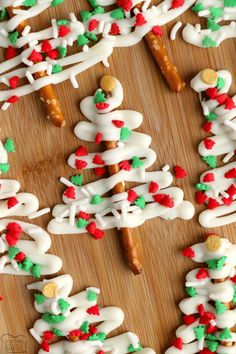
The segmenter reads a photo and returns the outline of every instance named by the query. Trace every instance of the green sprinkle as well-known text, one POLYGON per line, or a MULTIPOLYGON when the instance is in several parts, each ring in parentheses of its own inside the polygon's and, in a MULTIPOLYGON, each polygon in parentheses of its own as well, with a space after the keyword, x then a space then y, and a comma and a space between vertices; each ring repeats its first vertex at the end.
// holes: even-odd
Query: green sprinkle
POLYGON ((118 8, 114 10, 113 10, 110 15, 112 18, 117 19, 122 19, 125 17, 124 10, 122 8, 118 8))
POLYGON ((102 343, 106 338, 106 334, 103 332, 98 333, 96 334, 99 341, 100 340, 102 343))
POLYGON ((31 273, 33 277, 38 278, 40 278, 42 270, 42 266, 39 264, 34 264, 31 269, 31 273))
POLYGON ((212 19, 216 20, 217 19, 221 16, 223 12, 223 8, 211 7, 210 8, 210 12, 212 19))
POLYGON ((211 189, 211 187, 203 183, 197 183, 195 186, 196 189, 199 190, 207 191, 211 189))
POLYGON ((70 177, 70 181, 75 185, 77 186, 81 186, 83 182, 83 175, 78 175, 80 174, 73 176, 70 177))
POLYGON ((58 46, 57 49, 59 53, 61 58, 64 58, 65 57, 67 52, 67 48, 62 46, 58 46))
POLYGON ((56 328, 52 328, 52 332, 58 337, 64 336, 63 335, 63 334, 61 330, 56 328))
POLYGON ((224 340, 231 339, 232 337, 230 330, 227 326, 226 328, 222 330, 222 331, 219 335, 219 339, 224 340))
POLYGON ((9 41, 14 45, 15 45, 19 36, 19 32, 17 31, 10 33, 8 37, 9 41))
POLYGON ((93 33, 89 32, 85 32, 84 34, 88 39, 94 41, 95 43, 98 39, 98 37, 93 33))
POLYGON ((216 156, 204 156, 206 157, 202 157, 203 161, 207 163, 208 166, 212 168, 216 168, 217 163, 216 156))
POLYGON ((204 336, 205 332, 205 326, 200 326, 202 325, 195 327, 194 330, 195 335, 197 340, 201 340, 204 336))
POLYGON ((51 2, 51 6, 54 7, 55 7, 60 4, 64 2, 64 0, 54 0, 51 2))
POLYGON ((66 19, 60 19, 62 20, 58 20, 57 23, 58 26, 62 25, 66 25, 70 22, 66 19))
POLYGON ((225 84, 225 80, 221 77, 218 77, 217 84, 217 89, 219 90, 223 88, 225 84))
POLYGON ((221 302, 217 300, 216 302, 215 300, 215 304, 216 312, 217 314, 221 314, 225 312, 226 311, 226 307, 224 303, 221 303, 221 302))
POLYGON ((94 194, 96 195, 92 195, 94 196, 92 197, 90 202, 92 205, 96 205, 100 204, 103 200, 103 198, 97 194, 94 194))
POLYGON ((47 312, 42 315, 42 320, 46 322, 47 323, 52 324, 53 323, 51 317, 50 313, 47 312))
POLYGON ((205 48, 215 47, 217 46, 217 42, 214 41, 211 37, 207 36, 205 36, 202 41, 202 46, 205 48))
POLYGON ((204 10, 204 5, 201 3, 198 4, 192 7, 192 11, 196 13, 200 11, 204 10))
POLYGON ((89 333, 89 323, 90 322, 87 321, 83 322, 83 323, 80 328, 80 330, 84 333, 89 333))
POLYGON ((135 168, 140 168, 142 165, 143 167, 144 161, 139 158, 140 157, 134 156, 132 159, 132 167, 135 168))
POLYGON ((186 287, 185 290, 187 295, 191 297, 195 297, 197 294, 196 289, 193 287, 186 287))
POLYGON ((68 310, 70 306, 70 304, 66 301, 63 299, 59 299, 58 301, 58 305, 60 308, 62 312, 64 312, 68 310))
POLYGON ((212 334, 206 334, 205 337, 206 340, 212 340, 210 341, 217 340, 219 339, 214 335, 212 334))
POLYGON ((91 335, 88 339, 90 341, 99 340, 99 338, 97 334, 95 334, 91 335))
POLYGON ((3 19, 7 18, 7 13, 5 8, 3 8, 2 10, 1 8, 0 15, 0 21, 5 20, 3 19))
POLYGON ((61 65, 57 63, 58 64, 53 65, 52 70, 52 72, 53 74, 58 73, 62 71, 62 69, 61 65))
POLYGON ((66 317, 63 315, 51 315, 51 319, 52 323, 57 324, 58 324, 64 321, 66 317))
POLYGON ((84 35, 79 35, 77 41, 78 46, 83 46, 89 43, 88 37, 87 39, 84 35))
POLYGON ((105 94, 101 91, 98 90, 95 94, 94 97, 94 103, 96 104, 101 102, 105 102, 106 100, 105 94))
POLYGON ((236 0, 224 0, 224 7, 236 7, 236 0))
POLYGON ((135 348, 131 343, 127 349, 127 351, 128 353, 137 352, 143 349, 140 343, 138 343, 138 347, 135 348))
POLYGON ((210 269, 215 270, 220 270, 224 265, 227 259, 227 256, 222 256, 221 258, 217 259, 210 259, 206 261, 207 264, 210 269))
POLYGON ((97 0, 88 0, 89 4, 94 8, 96 8, 98 5, 96 1, 97 0))
POLYGON ((42 294, 34 294, 34 297, 37 304, 43 304, 46 300, 46 296, 45 296, 42 294))
POLYGON ((82 218, 79 218, 76 222, 76 224, 77 228, 82 229, 80 228, 85 228, 88 224, 89 222, 86 220, 82 218))
POLYGON ((211 112, 207 115, 205 115, 205 117, 208 121, 212 121, 216 120, 217 116, 216 113, 211 112))
POLYGON ((0 163, 0 170, 2 174, 3 172, 3 174, 7 172, 8 172, 9 168, 10 168, 10 164, 8 163, 0 163))
POLYGON ((6 140, 4 144, 4 147, 7 152, 15 152, 15 148, 13 140, 10 138, 6 139, 6 140))
POLYGON ((15 257, 19 252, 20 251, 19 248, 12 246, 14 247, 9 247, 8 250, 8 255, 10 259, 14 259, 15 257))
POLYGON ((138 207, 142 209, 144 208, 146 203, 145 200, 144 196, 139 196, 134 202, 134 204, 138 206, 138 207))
POLYGON ((218 341, 206 340, 206 344, 208 348, 211 352, 215 352, 219 344, 219 343, 218 341))
POLYGON ((80 13, 80 15, 82 22, 84 22, 88 20, 92 15, 93 14, 88 11, 84 10, 83 9, 80 13))
POLYGON ((132 132, 129 128, 125 127, 122 127, 120 131, 120 139, 121 141, 125 141, 132 133, 132 132))
POLYGON ((93 15, 105 13, 105 9, 103 7, 99 6, 98 6, 93 10, 92 15, 93 15))
POLYGON ((22 268, 25 272, 26 271, 30 270, 31 267, 32 269, 33 263, 28 257, 26 257, 23 262, 24 263, 20 263, 22 264, 22 268))
POLYGON ((220 29, 222 27, 213 20, 209 18, 207 20, 207 28, 214 32, 215 31, 220 29))
POLYGON ((23 6, 30 7, 35 6, 37 4, 37 0, 26 0, 23 2, 23 6))
POLYGON ((92 302, 97 300, 97 294, 93 291, 90 289, 87 291, 86 297, 89 302, 92 302))

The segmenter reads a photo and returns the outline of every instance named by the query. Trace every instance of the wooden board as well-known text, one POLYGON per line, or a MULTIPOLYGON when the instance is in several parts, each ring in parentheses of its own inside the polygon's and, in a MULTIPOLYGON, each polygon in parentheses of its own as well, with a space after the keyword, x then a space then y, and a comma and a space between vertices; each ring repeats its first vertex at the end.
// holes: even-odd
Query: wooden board
MULTIPOLYGON (((45 119, 42 106, 36 93, 22 99, 6 112, 1 112, 1 138, 13 137, 18 152, 10 155, 11 169, 7 177, 19 180, 23 191, 31 192, 38 196, 41 208, 54 205, 60 202, 63 187, 58 180, 60 176, 70 177, 75 172, 65 164, 67 156, 80 144, 73 134, 73 128, 77 122, 83 118, 78 108, 80 99, 93 93, 101 76, 105 73, 113 74, 123 83, 125 96, 122 108, 136 110, 144 114, 144 121, 139 131, 153 135, 152 148, 156 150, 158 158, 153 167, 159 169, 166 163, 172 165, 179 164, 188 170, 189 178, 175 184, 184 188, 186 198, 194 202, 194 185, 198 180, 199 174, 206 169, 197 152, 197 145, 204 135, 200 128, 202 117, 198 96, 188 87, 180 94, 173 93, 168 88, 143 42, 134 47, 115 50, 110 60, 110 68, 106 69, 103 65, 99 64, 78 77, 80 89, 74 90, 68 81, 56 87, 68 123, 64 129, 56 129, 45 119)), ((126 266, 120 246, 118 233, 114 230, 106 232, 106 237, 98 242, 92 240, 88 235, 72 236, 52 236, 51 252, 56 254, 63 259, 62 273, 70 273, 74 279, 74 293, 88 286, 96 286, 102 289, 100 303, 106 305, 116 305, 125 311, 125 321, 118 331, 131 330, 139 334, 142 344, 152 346, 159 354, 170 345, 175 329, 182 321, 177 305, 184 295, 184 279, 186 272, 196 265, 182 258, 180 251, 185 247, 203 239, 209 230, 201 228, 197 222, 197 218, 200 208, 196 208, 196 215, 193 220, 186 222, 179 220, 168 222, 158 219, 151 220, 134 232, 140 248, 144 270, 141 276, 134 277, 126 266)), ((5 334, 16 336, 22 335, 27 349, 19 353, 36 354, 39 347, 27 331, 40 316, 33 308, 33 299, 25 285, 33 280, 29 277, 0 276, 0 292, 4 297, 4 301, 0 303, 1 318, 0 323, 0 337, 5 334)), ((172 42, 166 38, 175 21, 164 28, 164 36, 168 50, 187 83, 201 69, 210 67, 216 70, 224 68, 230 70, 235 78, 236 70, 234 60, 236 53, 235 41, 229 40, 223 43, 220 48, 205 50, 192 47, 184 42, 179 35, 176 41, 172 42)), ((80 9, 77 1, 68 0, 62 5, 43 14, 33 22, 39 28, 46 26, 52 14, 63 18, 72 9, 77 15, 79 10, 87 6, 84 0, 80 9)), ((212 230, 235 241, 234 225, 212 230)), ((198 21, 190 10, 181 19, 184 23, 198 21)), ((49 214, 34 221, 45 229, 50 218, 49 214)), ((92 144, 87 144, 90 152, 98 148, 92 144)), ((90 180, 92 174, 86 172, 86 181, 90 180)), ((1 354, 11 353, 2 347, 1 354)), ((231 93, 236 91, 235 81, 231 93)), ((12 353, 18 353, 16 348, 12 353)))

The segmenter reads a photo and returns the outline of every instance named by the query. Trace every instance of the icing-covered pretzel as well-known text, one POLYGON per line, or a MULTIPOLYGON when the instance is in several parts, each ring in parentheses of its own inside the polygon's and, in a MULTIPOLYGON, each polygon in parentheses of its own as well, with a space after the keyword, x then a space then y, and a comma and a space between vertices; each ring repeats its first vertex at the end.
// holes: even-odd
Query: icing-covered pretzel
POLYGON ((194 26, 190 24, 187 24, 182 33, 183 39, 187 42, 196 46, 206 48, 219 46, 222 41, 229 38, 236 38, 236 24, 234 20, 236 20, 236 6, 234 0, 225 0, 208 0, 206 1, 198 0, 192 9, 200 18, 204 16, 207 20, 207 29, 201 29, 201 25, 197 24, 194 26), (229 24, 220 25, 219 23, 222 21, 229 21, 229 24))
POLYGON ((236 163, 234 162, 227 164, 222 167, 217 168, 217 156, 225 155, 222 162, 226 163, 235 155, 236 141, 236 126, 235 122, 236 114, 236 96, 231 98, 227 94, 232 81, 231 75, 228 71, 222 70, 216 72, 210 69, 205 69, 196 75, 196 76, 191 82, 191 87, 198 93, 206 121, 203 125, 203 129, 208 133, 212 133, 213 135, 204 139, 200 144, 198 150, 203 159, 212 169, 205 172, 200 176, 200 182, 196 186, 198 190, 196 196, 199 204, 206 203, 209 210, 205 210, 200 214, 199 219, 200 224, 206 227, 211 227, 224 225, 236 221, 236 202, 234 201, 236 193, 236 187, 233 180, 236 176, 236 163))
POLYGON ((154 350, 147 348, 142 348, 138 337, 134 333, 129 332, 113 337, 106 338, 110 333, 122 324, 124 317, 123 311, 116 307, 112 306, 101 308, 97 305, 97 298, 100 290, 93 287, 87 288, 86 290, 72 296, 69 295, 73 285, 73 281, 70 275, 62 275, 55 278, 31 284, 28 287, 29 290, 36 290, 34 306, 37 311, 42 314, 42 318, 35 322, 34 326, 30 331, 33 336, 41 346, 40 354, 47 352, 54 354, 90 354, 110 352, 124 354, 138 351, 142 354, 155 354, 154 350))
MULTIPOLYGON (((45 0, 26 8, 13 10, 15 16, 7 21, 0 22, 0 29, 4 35, 0 36, 0 46, 6 48, 6 60, 0 64, 0 81, 10 89, 0 91, 0 101, 5 101, 1 109, 7 109, 11 104, 16 102, 20 97, 41 89, 46 86, 60 83, 66 80, 70 80, 74 88, 79 88, 75 76, 100 62, 108 66, 108 59, 114 48, 135 45, 156 25, 161 26, 171 21, 183 13, 193 4, 195 0, 186 0, 176 7, 175 1, 167 0, 158 5, 147 8, 149 4, 142 8, 142 12, 135 14, 132 11, 139 1, 130 1, 131 5, 126 12, 126 5, 120 6, 114 10, 105 12, 101 8, 103 1, 97 1, 95 8, 92 12, 82 11, 81 16, 82 22, 77 20, 76 16, 71 12, 70 20, 64 19, 58 20, 52 19, 50 27, 40 31, 30 33, 30 29, 27 25, 20 38, 17 27, 21 22, 37 15, 50 6, 54 6, 61 1, 54 0, 50 1, 45 0), (67 56, 67 50, 76 41, 82 51, 67 56), (28 82, 18 87, 20 79, 26 77, 28 82), (23 63, 27 67, 15 69, 17 65, 23 63), (22 49, 26 45, 30 46, 18 54, 18 49, 22 49), (47 77, 38 74, 46 71, 47 77), (103 38, 98 40, 98 34, 103 38), (93 46, 87 46, 92 42, 93 46)), ((57 106, 57 100, 50 99, 49 106, 53 105, 57 106)), ((13 6, 16 1, 6 1, 7 6, 13 6)), ((113 4, 117 1, 108 1, 105 5, 113 4)), ((16 3, 22 5, 21 0, 16 3)), ((48 103, 43 95, 44 102, 48 103)))
POLYGON ((51 239, 47 232, 35 225, 11 219, 0 219, 0 232, 6 231, 0 235, 0 254, 3 254, 0 258, 0 273, 6 274, 25 275, 31 275, 38 278, 42 275, 54 274, 60 270, 62 265, 62 261, 59 257, 49 254, 45 254, 51 246, 51 239), (23 234, 27 235, 33 240, 21 240, 21 235, 23 234))
POLYGON ((82 100, 80 106, 81 111, 88 121, 79 122, 74 130, 77 137, 82 140, 99 142, 116 141, 116 148, 99 153, 88 153, 85 147, 81 146, 69 158, 68 162, 70 166, 80 171, 82 169, 93 168, 95 173, 100 176, 105 172, 103 167, 118 164, 121 170, 109 177, 101 179, 83 186, 75 185, 68 181, 68 188, 63 195, 64 205, 58 205, 54 207, 53 212, 54 219, 50 221, 47 229, 51 232, 57 234, 76 234, 88 232, 96 239, 102 238, 104 234, 102 230, 109 229, 115 227, 119 229, 128 227, 133 228, 139 226, 149 219, 159 216, 164 219, 169 220, 179 217, 186 220, 191 218, 194 213, 193 205, 189 202, 183 200, 183 191, 179 188, 170 186, 173 179, 171 173, 164 171, 145 172, 147 168, 151 166, 156 160, 156 152, 150 148, 151 137, 145 134, 134 131, 142 122, 142 115, 136 111, 124 110, 115 110, 123 101, 123 88, 119 81, 115 79, 115 85, 107 97, 99 88, 94 95, 82 100), (135 182, 142 184, 122 193, 112 196, 103 196, 108 192, 112 190, 118 183, 135 182))
POLYGON ((208 236, 206 241, 187 248, 183 251, 183 255, 188 257, 197 262, 205 264, 189 272, 186 277, 186 292, 189 297, 181 301, 179 306, 184 315, 183 318, 184 324, 176 330, 176 338, 173 342, 173 346, 166 351, 166 354, 176 354, 181 352, 190 354, 199 353, 235 353, 236 337, 233 328, 236 324, 236 316, 234 308, 236 300, 236 278, 235 274, 236 258, 236 246, 226 239, 221 238, 213 234, 208 236))

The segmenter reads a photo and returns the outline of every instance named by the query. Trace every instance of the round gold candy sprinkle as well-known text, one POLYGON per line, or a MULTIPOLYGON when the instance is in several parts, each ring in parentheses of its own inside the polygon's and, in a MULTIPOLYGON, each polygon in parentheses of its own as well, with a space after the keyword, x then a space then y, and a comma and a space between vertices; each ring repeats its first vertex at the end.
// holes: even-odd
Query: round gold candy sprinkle
POLYGON ((51 282, 44 285, 44 286, 42 290, 42 294, 46 297, 48 298, 52 298, 56 297, 58 289, 58 287, 56 283, 51 282))
POLYGON ((221 238, 218 236, 214 234, 210 235, 209 235, 206 241, 206 245, 207 249, 211 252, 215 252, 219 250, 221 246, 221 238))
POLYGON ((217 82, 218 76, 216 72, 214 70, 210 69, 206 69, 202 71, 201 75, 201 79, 204 83, 209 84, 213 84, 217 82))
POLYGON ((100 87, 101 87, 103 91, 107 92, 111 92, 115 87, 116 85, 116 81, 114 77, 110 75, 106 75, 102 77, 100 81, 100 87))

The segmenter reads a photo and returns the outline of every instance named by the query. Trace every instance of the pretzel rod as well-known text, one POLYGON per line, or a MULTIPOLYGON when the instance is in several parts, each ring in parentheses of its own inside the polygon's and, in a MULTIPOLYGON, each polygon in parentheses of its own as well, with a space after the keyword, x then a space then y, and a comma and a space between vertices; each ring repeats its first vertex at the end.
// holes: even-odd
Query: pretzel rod
MULTIPOLYGON (((64 127, 66 123, 61 108, 59 101, 57 98, 55 91, 52 85, 51 84, 41 88, 39 91, 40 93, 40 98, 43 103, 46 110, 46 117, 51 121, 54 126, 59 127, 64 127)), ((23 33, 22 32, 27 25, 27 21, 24 21, 18 25, 17 30, 19 33, 23 33)), ((17 8, 18 7, 7 7, 7 11, 9 18, 14 17, 14 15, 13 10, 17 8)), ((43 71, 39 71, 41 72, 38 72, 33 75, 36 79, 41 78, 46 76, 46 73, 43 71)))
MULTIPOLYGON (((121 235, 121 240, 124 251, 130 268, 135 275, 139 275, 142 271, 142 266, 139 260, 139 256, 137 246, 135 241, 133 237, 132 230, 126 227, 120 229, 121 235)), ((113 81, 113 77, 109 75, 104 75, 100 82, 100 86, 105 94, 109 95, 109 87, 113 81)), ((125 187, 123 183, 119 183, 114 186, 113 190, 113 194, 117 194, 125 192, 125 187)), ((113 165, 107 166, 107 169, 110 176, 116 174, 120 169, 117 163, 113 165)), ((117 143, 114 141, 105 141, 104 144, 107 150, 115 149, 117 147, 117 143)))

